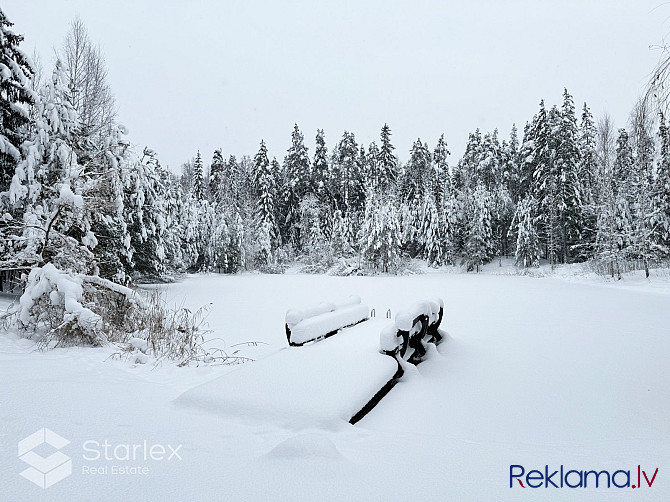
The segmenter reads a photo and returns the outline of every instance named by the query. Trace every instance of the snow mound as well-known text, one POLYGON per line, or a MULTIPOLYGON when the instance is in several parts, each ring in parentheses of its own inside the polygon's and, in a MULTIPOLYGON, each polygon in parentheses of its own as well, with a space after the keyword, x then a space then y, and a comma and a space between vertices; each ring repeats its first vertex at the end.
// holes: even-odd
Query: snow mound
POLYGON ((440 299, 436 299, 417 303, 412 306, 408 309, 397 314, 395 320, 395 324, 399 330, 410 331, 416 318, 422 315, 428 316, 429 324, 433 324, 438 320, 439 316, 440 308, 443 308, 443 301, 440 299))
POLYGON ((380 347, 383 352, 391 352, 397 348, 401 342, 401 338, 398 334, 398 330, 395 323, 391 322, 386 325, 382 330, 380 336, 380 347))
POLYGON ((307 433, 292 437, 280 443, 271 450, 266 456, 270 458, 281 459, 331 459, 342 458, 341 454, 333 442, 327 437, 321 434, 307 433))
POLYGON ((347 424, 394 375, 397 369, 397 362, 392 358, 380 353, 378 347, 378 334, 384 321, 372 319, 356 326, 343 330, 339 335, 305 347, 287 347, 266 358, 243 365, 227 374, 185 392, 176 400, 176 404, 224 417, 237 417, 249 422, 273 423, 292 430, 315 429, 336 430, 347 424))
POLYGON ((286 314, 285 320, 287 325, 291 328, 302 321, 316 316, 354 305, 361 304, 361 297, 353 295, 337 303, 329 302, 323 302, 313 306, 300 309, 290 309, 286 314))
POLYGON ((346 307, 306 319, 293 326, 290 332, 290 343, 293 345, 301 345, 313 340, 323 337, 344 327, 353 325, 368 318, 368 306, 359 304, 346 307))

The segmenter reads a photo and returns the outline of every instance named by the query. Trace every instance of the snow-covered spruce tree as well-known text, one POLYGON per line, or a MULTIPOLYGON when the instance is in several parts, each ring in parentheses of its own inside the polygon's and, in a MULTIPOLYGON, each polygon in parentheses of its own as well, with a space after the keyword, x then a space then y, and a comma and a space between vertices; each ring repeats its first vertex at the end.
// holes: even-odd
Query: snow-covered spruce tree
POLYGON ((81 343, 98 344, 106 341, 109 324, 124 316, 121 302, 115 302, 115 309, 103 316, 91 308, 101 311, 110 305, 110 295, 120 295, 130 302, 129 290, 98 277, 95 258, 91 250, 98 243, 90 228, 90 192, 95 190, 95 177, 100 174, 85 172, 78 162, 73 147, 72 133, 77 125, 76 113, 66 98, 66 91, 63 86, 61 64, 57 63, 51 79, 43 87, 36 102, 36 124, 31 138, 22 145, 24 159, 16 168, 9 191, 9 203, 22 214, 20 237, 25 246, 17 260, 31 268, 24 294, 20 298, 19 325, 27 334, 46 333, 47 341, 55 339, 57 343, 81 343))
POLYGON ((244 245, 245 235, 245 229, 242 218, 237 210, 232 215, 231 221, 228 227, 228 245, 226 249, 226 267, 224 272, 229 273, 235 273, 243 269, 246 265, 246 258, 244 245))
POLYGON ((0 194, 8 189, 11 180, 14 174, 16 166, 22 159, 20 150, 22 143, 29 137, 30 117, 29 110, 36 98, 31 86, 31 82, 34 72, 31 62, 20 47, 24 37, 15 33, 10 29, 13 24, 7 18, 0 7, 0 194))
POLYGON ((182 251, 182 237, 184 233, 181 220, 181 208, 183 204, 183 197, 181 189, 181 181, 177 176, 163 169, 158 171, 161 182, 159 186, 162 188, 162 199, 165 212, 165 232, 162 239, 163 244, 167 261, 166 265, 171 269, 180 271, 187 268, 182 251))
POLYGON ((277 229, 275 217, 276 197, 277 190, 274 176, 271 171, 265 143, 261 141, 259 150, 254 158, 253 169, 253 178, 257 193, 256 244, 255 261, 258 266, 263 267, 273 264, 273 252, 276 248, 277 236, 277 229))
POLYGON ((284 243, 290 243, 295 249, 300 249, 302 242, 301 236, 300 205, 303 198, 308 194, 313 192, 311 167, 307 149, 304 143, 304 137, 296 123, 291 136, 291 146, 288 150, 283 165, 285 180, 280 189, 281 197, 279 227, 284 243))
POLYGON ((506 186, 512 202, 515 206, 521 200, 525 194, 522 194, 521 189, 522 178, 523 174, 521 170, 521 164, 519 156, 519 149, 518 132, 516 127, 513 123, 508 142, 502 144, 502 170, 505 177, 504 182, 506 186))
POLYGON ((321 227, 321 223, 325 209, 319 202, 316 196, 312 194, 308 194, 301 200, 300 207, 300 220, 301 228, 300 235, 302 240, 301 247, 304 261, 309 264, 321 267, 329 267, 332 263, 332 256, 330 252, 330 246, 325 237, 321 227))
POLYGON ((320 202, 325 205, 332 207, 333 205, 332 196, 329 192, 329 177, 328 154, 323 129, 318 129, 315 140, 315 149, 312 166, 312 183, 315 192, 320 202))
POLYGON ((399 250, 400 244, 400 227, 396 209, 393 204, 379 198, 371 189, 366 198, 366 204, 365 215, 359 237, 362 255, 369 269, 385 273, 395 272, 400 262, 399 250))
POLYGON ((514 206, 511 199, 506 182, 510 175, 505 171, 507 164, 503 162, 504 158, 504 150, 498 139, 498 131, 494 129, 493 133, 486 133, 482 139, 479 164, 475 165, 474 179, 485 188, 489 195, 489 208, 491 215, 492 246, 491 250, 493 254, 504 255, 508 253, 509 244, 507 238, 514 212, 514 206))
POLYGON ((134 266, 133 257, 134 252, 128 227, 129 222, 128 213, 130 206, 139 202, 141 207, 144 198, 135 193, 135 186, 131 179, 132 169, 136 159, 132 152, 123 127, 112 124, 112 129, 107 136, 104 143, 96 146, 97 152, 89 151, 86 158, 88 159, 85 171, 98 173, 92 181, 96 196, 90 198, 89 212, 92 230, 97 238, 97 244, 93 250, 99 269, 99 276, 121 284, 128 284, 134 266))
POLYGON ((537 115, 532 128, 533 132, 532 164, 534 168, 532 187, 532 194, 539 204, 538 210, 540 227, 540 237, 545 251, 545 255, 552 267, 562 258, 562 238, 561 217, 563 206, 560 200, 561 182, 559 166, 556 160, 557 145, 553 130, 559 129, 560 113, 555 106, 547 113, 543 101, 540 102, 540 110, 537 115))
POLYGON ((204 170, 203 165, 201 154, 198 150, 193 164, 192 192, 193 196, 196 200, 203 200, 205 195, 205 186, 203 170, 204 170))
POLYGON ((598 192, 597 194, 598 166, 596 139, 596 127, 591 113, 586 103, 584 102, 579 133, 579 163, 577 169, 577 178, 580 182, 582 202, 582 227, 579 245, 573 245, 575 259, 584 260, 594 256, 595 248, 597 222, 598 192))
POLYGON ((380 152, 376 142, 372 141, 369 145, 365 160, 366 169, 365 178, 365 183, 367 187, 371 187, 377 190, 379 186, 379 181, 381 177, 380 162, 379 163, 380 152))
POLYGON ((572 261, 574 255, 573 250, 581 245, 587 218, 584 204, 585 196, 585 189, 579 177, 580 152, 579 147, 579 136, 573 100, 572 96, 564 88, 562 109, 560 110, 559 125, 557 130, 556 155, 557 172, 559 177, 558 184, 558 193, 559 227, 561 246, 561 261, 565 263, 572 261))
POLYGON ((393 152, 395 148, 391 141, 391 131, 389 126, 385 123, 381 130, 380 137, 380 145, 378 161, 378 166, 379 172, 376 179, 377 190, 381 193, 386 193, 387 190, 395 186, 398 176, 398 162, 393 152))
POLYGON ((438 142, 434 150, 430 186, 438 211, 442 208, 443 200, 451 194, 452 188, 451 177, 448 162, 449 151, 443 133, 438 140, 438 142))
POLYGON ((129 181, 130 190, 125 205, 125 220, 128 227, 133 254, 133 263, 131 274, 136 277, 160 277, 167 271, 166 262, 167 253, 166 236, 168 229, 166 225, 167 217, 166 198, 168 189, 163 184, 164 174, 154 151, 149 148, 145 148, 140 159, 134 159, 130 170, 129 181))
POLYGON ((343 258, 350 257, 354 251, 350 238, 351 234, 350 229, 350 225, 347 219, 340 210, 336 210, 333 215, 332 229, 330 237, 330 243, 331 255, 335 258, 343 258))
POLYGON ((432 160, 429 147, 418 139, 414 143, 410 152, 410 159, 404 167, 399 178, 399 194, 402 205, 401 212, 402 244, 403 250, 412 258, 423 257, 425 240, 422 234, 422 206, 425 194, 432 191, 431 181, 432 167, 432 160))
POLYGON ((90 250, 97 243, 88 225, 82 194, 87 187, 87 180, 80 176, 82 170, 72 146, 72 132, 76 126, 76 114, 67 101, 65 91, 62 85, 62 69, 58 62, 51 79, 42 89, 40 98, 36 103, 38 114, 33 135, 22 146, 24 160, 17 165, 9 190, 9 204, 22 214, 22 220, 13 228, 21 234, 20 238, 24 246, 17 254, 16 261, 26 265, 36 266, 52 261, 58 268, 89 272, 94 270, 93 255, 90 250))
POLYGON ((477 178, 476 173, 482 157, 482 150, 481 145, 482 139, 480 131, 478 129, 469 135, 464 154, 452 171, 452 178, 453 194, 449 203, 453 219, 453 224, 450 228, 455 254, 463 254, 467 235, 468 221, 466 210, 470 205, 472 193, 477 185, 477 178))
POLYGON ((620 171, 624 176, 628 176, 629 171, 621 166, 633 163, 624 161, 627 156, 624 152, 628 151, 628 136, 626 130, 621 130, 615 147, 613 124, 606 114, 598 123, 596 135, 596 149, 597 171, 599 175, 595 180, 597 184, 596 228, 595 257, 597 261, 601 261, 607 266, 607 272, 614 278, 616 273, 620 279, 620 264, 625 258, 624 253, 626 245, 623 240, 618 240, 617 223, 617 213, 624 215, 628 214, 618 202, 627 202, 621 195, 627 193, 617 183, 625 184, 625 178, 617 180, 615 172, 620 171))
POLYGON ((427 192, 424 197, 421 213, 421 219, 420 238, 422 242, 424 257, 429 266, 438 267, 448 261, 448 245, 447 241, 448 223, 441 220, 441 214, 437 207, 433 193, 427 192))
POLYGON ((190 192, 179 193, 177 201, 177 210, 178 226, 181 230, 179 235, 180 239, 181 268, 192 271, 197 271, 199 265, 198 261, 200 244, 199 240, 201 233, 199 207, 199 203, 190 192))
POLYGON ((491 258, 492 243, 491 216, 489 207, 490 203, 490 198, 488 192, 480 183, 473 193, 469 203, 467 235, 465 241, 463 262, 467 270, 479 272, 481 266, 489 262, 491 258))
POLYGON ((220 201, 222 197, 222 186, 224 182, 224 172, 226 167, 224 158, 223 160, 222 150, 219 148, 214 151, 211 163, 208 182, 209 186, 209 192, 213 201, 220 201))
POLYGON ((477 179, 482 182, 484 186, 489 192, 493 192, 495 185, 501 181, 500 177, 501 171, 501 159, 502 161, 501 146, 498 137, 498 132, 496 128, 492 133, 485 133, 481 146, 481 158, 475 169, 477 179))
POLYGON ((334 197, 335 209, 339 209, 351 219, 358 213, 362 211, 365 205, 365 195, 364 182, 358 161, 359 150, 353 133, 345 131, 333 152, 331 165, 330 190, 334 197))
POLYGON ((416 203, 420 204, 425 193, 432 190, 431 182, 432 180, 432 157, 427 144, 422 143, 421 139, 417 139, 411 148, 409 160, 405 166, 401 177, 400 190, 402 200, 412 206, 416 203))
POLYGON ((513 222, 516 228, 516 249, 515 254, 516 262, 516 266, 521 268, 538 267, 540 258, 540 248, 539 237, 536 228, 536 221, 535 213, 537 205, 536 201, 530 196, 526 196, 517 206, 513 222))

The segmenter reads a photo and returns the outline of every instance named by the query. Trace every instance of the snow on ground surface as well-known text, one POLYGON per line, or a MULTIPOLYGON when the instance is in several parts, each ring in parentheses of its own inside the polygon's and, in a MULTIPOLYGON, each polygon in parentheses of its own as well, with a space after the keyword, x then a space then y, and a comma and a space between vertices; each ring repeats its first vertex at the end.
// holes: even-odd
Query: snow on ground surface
POLYGON ((177 400, 178 404, 216 413, 225 418, 236 416, 249 421, 263 421, 294 429, 311 428, 335 429, 347 423, 396 373, 398 366, 394 359, 380 353, 379 333, 386 323, 381 319, 373 319, 349 328, 337 335, 304 347, 287 347, 253 364, 246 364, 237 370, 185 392, 177 400))
MULTIPOLYGON (((245 366, 154 367, 107 359, 112 350, 75 348, 36 353, 34 343, 11 333, 0 333, 0 500, 23 501, 306 500, 666 500, 670 499, 670 282, 667 277, 641 279, 637 273, 619 283, 572 273, 539 278, 497 274, 493 268, 480 275, 445 271, 405 277, 333 277, 298 275, 191 276, 166 288, 169 296, 191 309, 212 302, 209 317, 211 344, 258 360, 245 366), (420 366, 410 372, 372 412, 354 427, 344 422, 323 424, 266 419, 255 420, 202 407, 182 406, 179 395, 230 373, 268 367, 273 355, 287 347, 283 323, 287 309, 343 297, 355 293, 380 316, 436 296, 445 299, 444 328, 450 335, 420 366), (531 469, 559 469, 636 470, 639 463, 650 475, 659 468, 652 488, 630 489, 509 488, 509 470, 512 463, 531 469), (18 475, 28 466, 17 457, 17 442, 45 426, 71 441, 61 451, 72 458, 72 475, 45 490, 18 475), (125 445, 140 445, 136 460, 92 460, 106 441, 124 458, 125 445), (143 460, 143 441, 177 449, 181 459, 143 460), (114 467, 147 467, 146 474, 113 474, 114 467), (107 468, 107 473, 91 474, 91 467, 107 468)), ((308 396, 313 405, 328 401, 328 395, 308 396)), ((46 456, 54 451, 44 444, 35 451, 46 456)))

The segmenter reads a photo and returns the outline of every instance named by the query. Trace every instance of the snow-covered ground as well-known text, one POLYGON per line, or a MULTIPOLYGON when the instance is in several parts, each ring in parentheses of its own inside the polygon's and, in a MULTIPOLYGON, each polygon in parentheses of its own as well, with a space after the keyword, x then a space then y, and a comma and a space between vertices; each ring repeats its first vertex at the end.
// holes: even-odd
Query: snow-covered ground
MULTIPOLYGON (((219 366, 188 367, 137 365, 108 358, 113 349, 76 348, 37 352, 33 342, 0 331, 0 501, 186 500, 669 500, 670 486, 670 278, 653 276, 651 282, 633 273, 618 283, 573 270, 538 278, 511 275, 496 263, 479 275, 444 271, 401 277, 338 277, 295 275, 194 276, 165 287, 172 300, 193 308, 212 302, 208 319, 214 346, 259 360, 244 367, 244 371, 273 366, 261 362, 287 346, 283 323, 286 310, 356 294, 380 316, 428 298, 442 297, 446 307, 442 326, 450 336, 422 365, 411 371, 370 414, 354 427, 343 421, 289 423, 256 413, 253 419, 206 404, 185 407, 181 395, 222 376, 241 367, 219 366), (650 475, 659 468, 652 488, 600 489, 510 488, 510 464, 532 469, 630 470, 637 482, 637 464, 650 475), (16 456, 18 441, 45 426, 71 441, 61 451, 72 458, 72 475, 48 488, 40 488, 18 475, 28 466, 16 456), (106 440, 122 459, 129 445, 138 444, 136 460, 93 460, 106 440), (179 452, 170 460, 143 459, 144 442, 179 452), (113 467, 139 467, 139 474, 118 474, 113 467), (107 472, 92 474, 92 468, 106 468, 107 472)), ((329 401, 327 395, 304 396, 313 403, 329 401)), ((47 456, 54 451, 43 445, 35 451, 47 456)))

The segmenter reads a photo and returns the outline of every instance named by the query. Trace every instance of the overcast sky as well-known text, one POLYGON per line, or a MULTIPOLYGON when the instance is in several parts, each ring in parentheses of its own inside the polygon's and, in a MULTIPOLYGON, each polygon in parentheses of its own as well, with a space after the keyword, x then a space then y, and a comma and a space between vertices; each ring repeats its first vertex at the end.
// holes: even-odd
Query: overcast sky
POLYGON ((270 155, 282 159, 289 144, 293 124, 298 122, 312 155, 316 128, 324 128, 329 151, 346 128, 365 144, 378 139, 382 124, 389 123, 400 159, 406 160, 412 143, 418 136, 432 148, 443 132, 452 152, 452 165, 462 155, 469 131, 498 129, 504 139, 515 121, 520 131, 537 110, 540 99, 559 104, 564 86, 571 92, 579 109, 585 100, 597 116, 607 111, 621 127, 660 54, 649 47, 660 43, 669 30, 670 6, 660 0, 394 1, 240 1, 216 0, 179 2, 167 0, 3 0, 2 9, 15 25, 14 30, 25 35, 24 50, 30 53, 35 47, 49 67, 53 61, 53 48, 60 46, 72 19, 79 14, 94 41, 99 42, 106 56, 110 83, 118 103, 120 122, 129 128, 131 142, 156 149, 163 164, 176 169, 199 149, 207 163, 218 146, 226 155, 256 154, 261 138, 266 140, 270 155))

